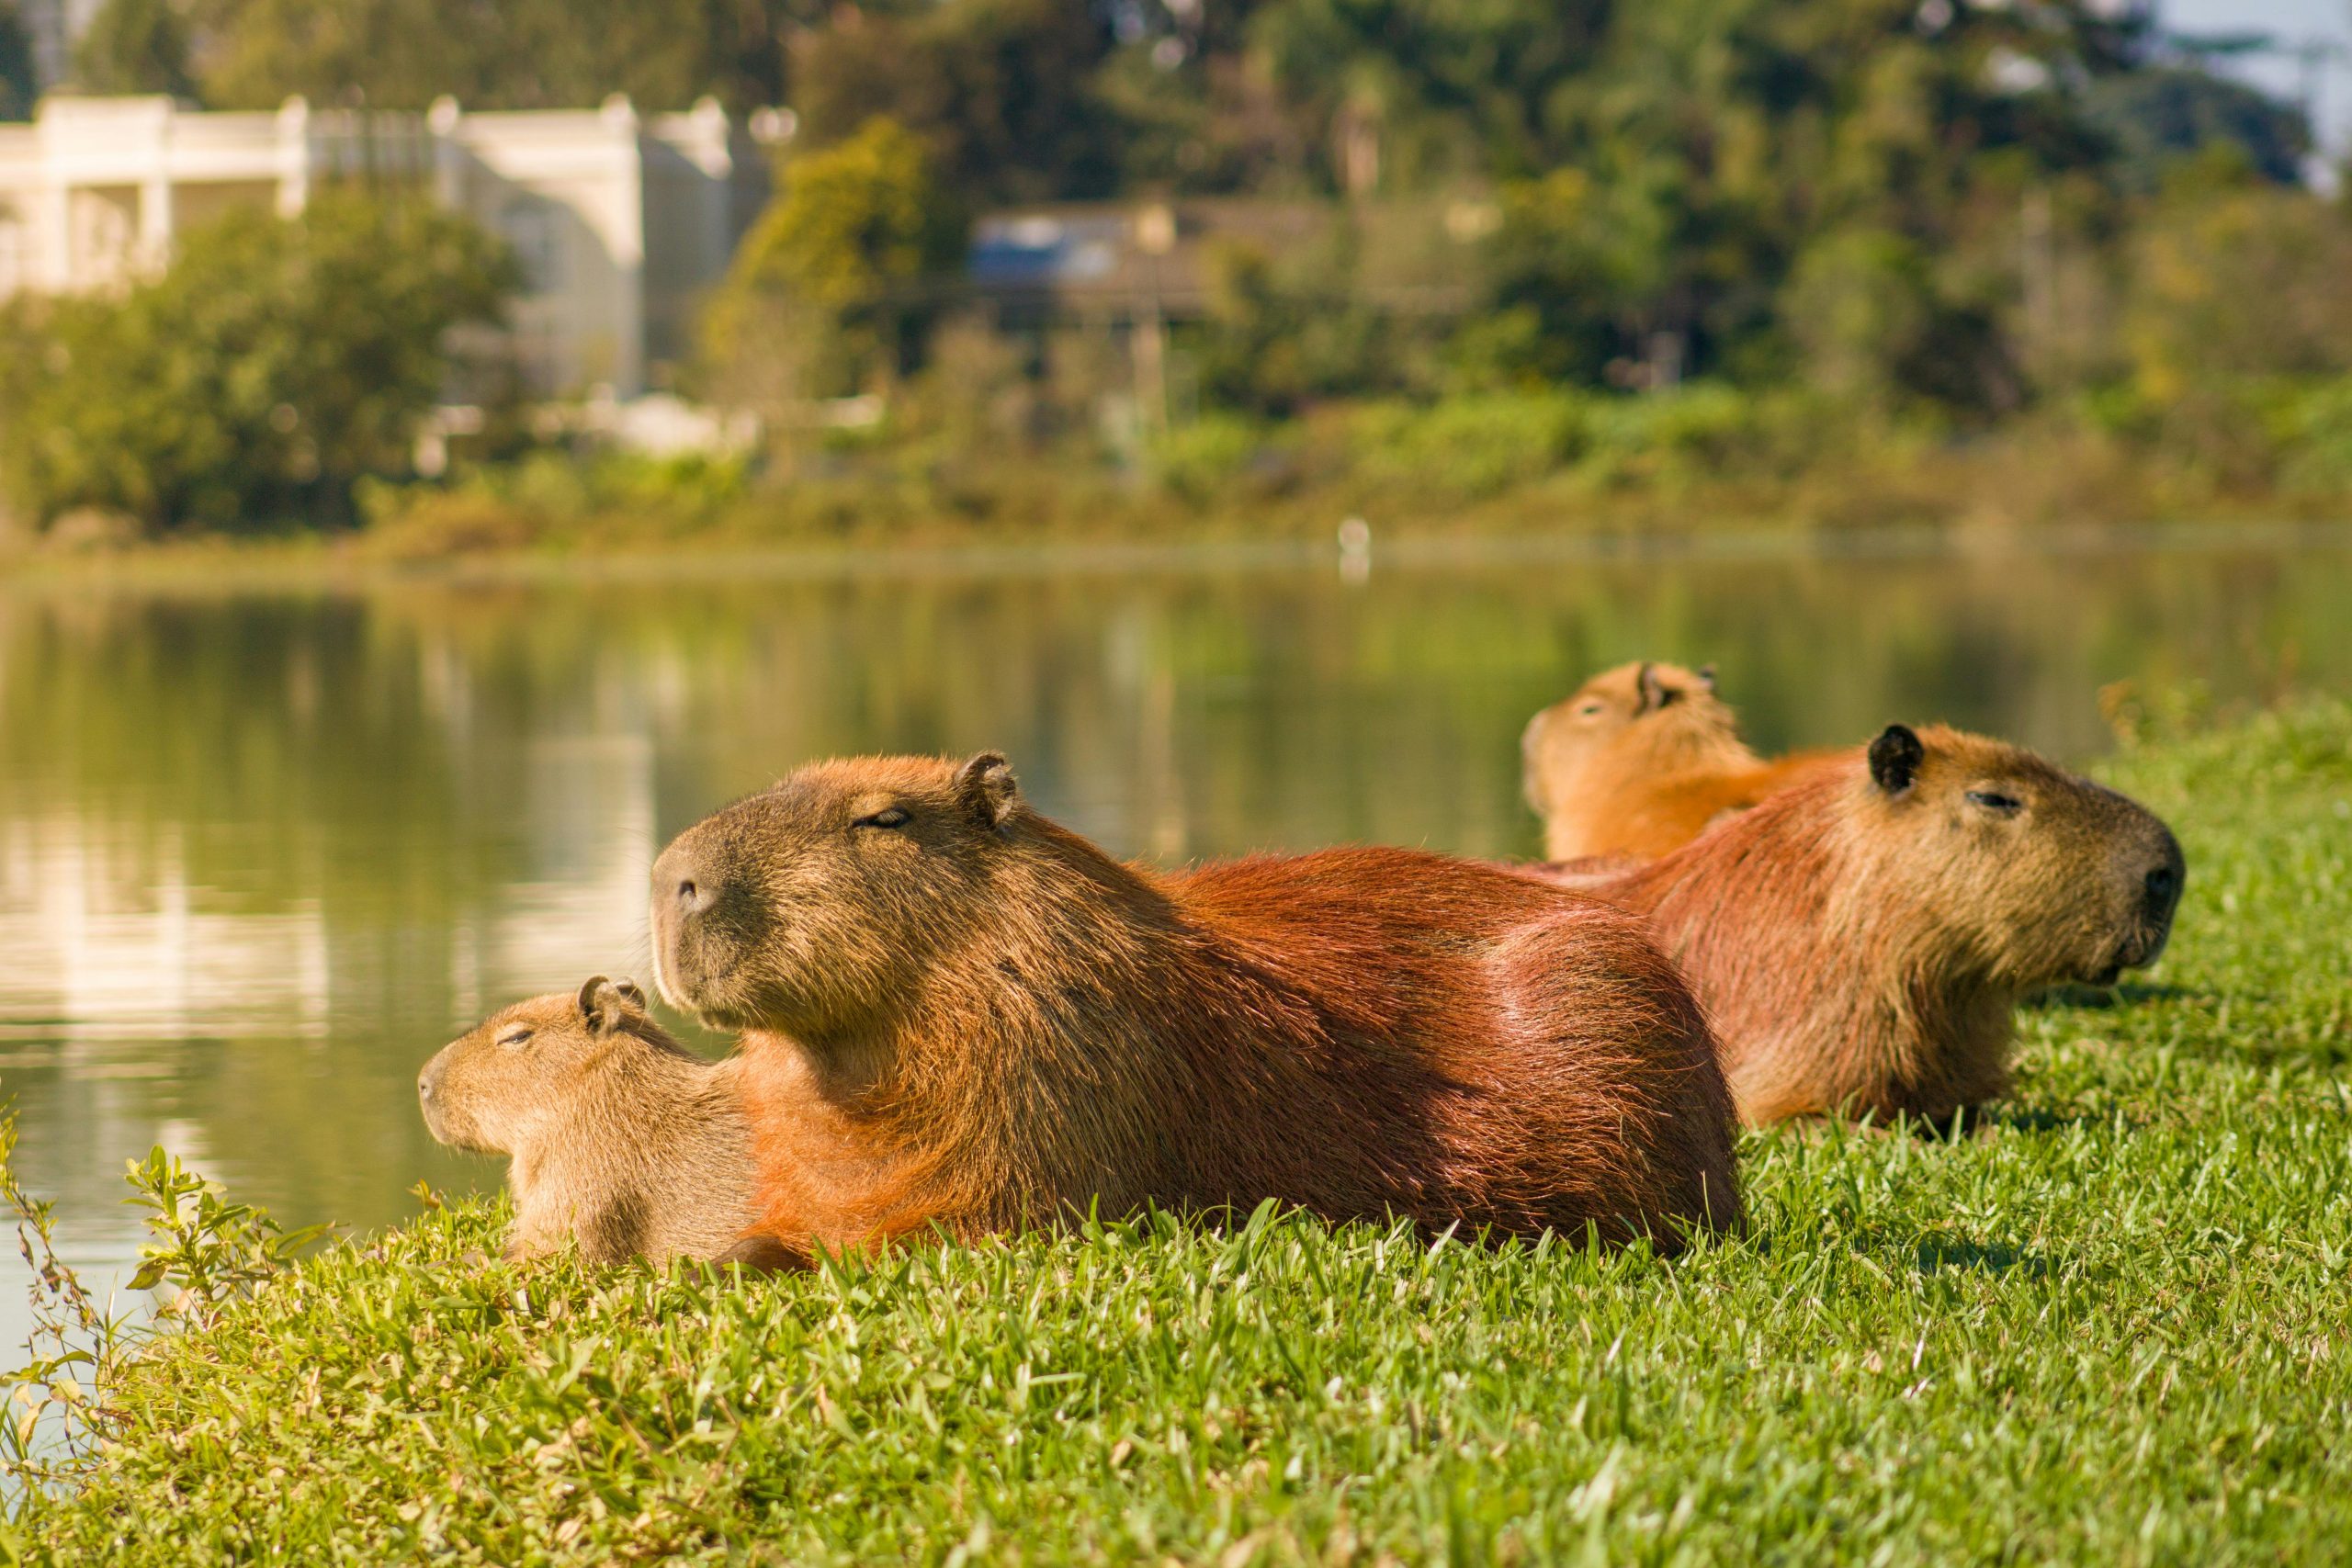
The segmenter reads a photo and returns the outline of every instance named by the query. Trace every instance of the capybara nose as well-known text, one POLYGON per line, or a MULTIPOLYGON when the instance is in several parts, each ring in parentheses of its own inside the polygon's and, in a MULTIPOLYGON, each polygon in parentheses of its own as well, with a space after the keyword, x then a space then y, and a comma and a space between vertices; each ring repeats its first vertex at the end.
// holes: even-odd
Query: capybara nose
POLYGON ((2144 885, 2147 906, 2151 913, 2160 919, 2169 916, 2178 898, 2182 883, 2181 871, 2177 865, 2169 864, 2160 865, 2147 873, 2144 885))
POLYGON ((682 878, 676 884, 675 896, 679 911, 686 915, 697 915, 707 910, 715 899, 711 888, 690 878, 682 878))
POLYGON ((419 1075, 417 1082, 417 1090, 421 1103, 430 1104, 435 1098, 438 1075, 429 1064, 419 1075))

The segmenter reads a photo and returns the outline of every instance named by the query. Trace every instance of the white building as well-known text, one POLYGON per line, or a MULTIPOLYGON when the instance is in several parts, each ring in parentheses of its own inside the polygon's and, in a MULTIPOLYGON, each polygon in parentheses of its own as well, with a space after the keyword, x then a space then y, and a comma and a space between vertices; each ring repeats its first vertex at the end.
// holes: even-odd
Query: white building
POLYGON ((707 98, 687 113, 640 117, 624 96, 594 110, 468 114, 448 98, 422 114, 313 110, 298 96, 274 113, 193 112, 167 97, 93 98, 50 96, 28 125, 0 125, 0 299, 24 289, 54 292, 105 288, 164 264, 179 230, 233 205, 252 204, 299 214, 316 187, 345 177, 413 181, 509 242, 522 265, 525 287, 513 312, 514 345, 527 387, 542 396, 638 395, 688 351, 697 299, 722 276, 738 241, 768 198, 766 146, 789 133, 789 116, 768 110, 741 127, 707 98))

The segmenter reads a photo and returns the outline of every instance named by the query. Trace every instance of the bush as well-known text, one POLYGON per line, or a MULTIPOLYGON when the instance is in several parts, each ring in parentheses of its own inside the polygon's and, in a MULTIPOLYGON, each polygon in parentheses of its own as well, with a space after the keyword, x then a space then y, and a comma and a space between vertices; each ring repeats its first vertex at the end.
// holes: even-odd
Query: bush
POLYGON ((1351 431, 1351 443, 1366 479, 1381 483, 1438 488, 1466 498, 1483 498, 1544 478, 1577 458, 1587 442, 1595 399, 1566 392, 1463 396, 1423 408, 1396 404, 1374 405, 1363 411, 1351 431))
POLYGON ((1148 467, 1162 488, 1194 505, 1206 505, 1229 494, 1237 483, 1254 471, 1267 472, 1283 466, 1273 433, 1264 425, 1232 415, 1213 414, 1160 434, 1151 446, 1148 467))
POLYGON ((347 521, 358 479, 408 471, 416 426, 456 371, 452 329, 498 319, 513 272, 504 252, 472 225, 423 203, 389 203, 337 193, 321 197, 299 220, 241 209, 188 231, 170 269, 119 296, 25 301, 0 318, 0 477, 24 511, 42 521, 84 506, 130 514, 153 530, 198 525, 240 532, 289 519, 347 521))

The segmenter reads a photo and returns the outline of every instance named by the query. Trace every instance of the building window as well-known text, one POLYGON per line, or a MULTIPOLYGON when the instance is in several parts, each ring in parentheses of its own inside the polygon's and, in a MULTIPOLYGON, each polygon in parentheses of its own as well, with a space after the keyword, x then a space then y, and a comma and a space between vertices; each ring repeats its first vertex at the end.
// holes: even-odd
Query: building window
POLYGON ((535 197, 510 201, 502 211, 499 225, 501 233, 514 254, 526 292, 540 295, 554 292, 562 282, 562 240, 560 211, 554 203, 535 197))

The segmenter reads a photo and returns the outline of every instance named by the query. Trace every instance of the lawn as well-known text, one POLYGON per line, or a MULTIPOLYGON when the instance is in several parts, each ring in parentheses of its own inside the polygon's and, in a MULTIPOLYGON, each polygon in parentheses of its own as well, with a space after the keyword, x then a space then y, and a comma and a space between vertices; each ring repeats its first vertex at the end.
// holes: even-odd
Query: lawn
POLYGON ((1491 1249, 1265 1213, 1222 1232, 1163 1218, 766 1280, 483 1262, 499 1217, 482 1205, 429 1210, 401 1232, 324 1252, 198 1327, 150 1341, 113 1392, 121 1438, 74 1489, 19 1502, 0 1554, 68 1562, 287 1560, 933 1562, 1820 1561, 2341 1562, 2352 1542, 2352 705, 2312 704, 2140 745, 2101 770, 2172 820, 2189 852, 2190 885, 2171 954, 2116 994, 2074 994, 2025 1010, 2015 1096, 1965 1131, 1778 1128, 1743 1143, 1752 1234, 1668 1262, 1561 1241, 1491 1249))

